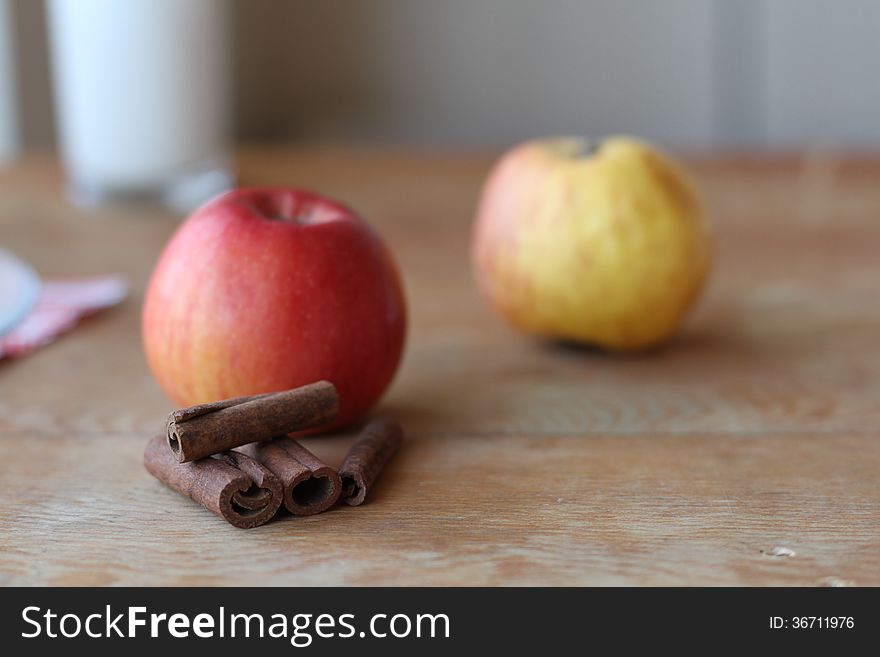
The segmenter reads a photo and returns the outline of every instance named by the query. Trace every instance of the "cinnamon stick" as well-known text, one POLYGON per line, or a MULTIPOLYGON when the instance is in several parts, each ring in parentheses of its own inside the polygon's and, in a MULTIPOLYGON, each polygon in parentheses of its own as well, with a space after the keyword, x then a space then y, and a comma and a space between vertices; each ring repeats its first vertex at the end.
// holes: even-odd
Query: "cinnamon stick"
POLYGON ((339 470, 342 483, 342 498, 345 503, 354 506, 362 504, 367 494, 381 471, 397 450, 404 439, 402 429, 395 421, 385 418, 380 418, 369 423, 361 432, 347 454, 339 470))
POLYGON ((166 425, 167 443, 178 462, 185 463, 256 441, 327 424, 336 418, 339 408, 339 398, 335 387, 326 380, 285 391, 224 400, 177 410, 169 415, 166 425))
POLYGON ((245 455, 232 451, 189 463, 179 463, 168 449, 165 436, 158 435, 149 441, 144 454, 144 465, 152 475, 174 490, 190 498, 236 527, 243 528, 252 528, 263 524, 274 516, 281 504, 283 495, 281 483, 269 469, 245 455))
POLYGON ((269 469, 281 482, 283 489, 283 504, 293 515, 304 516, 320 513, 328 509, 338 501, 342 488, 340 477, 334 469, 324 463, 293 438, 282 436, 267 441, 254 443, 238 448, 239 451, 251 457, 269 469))

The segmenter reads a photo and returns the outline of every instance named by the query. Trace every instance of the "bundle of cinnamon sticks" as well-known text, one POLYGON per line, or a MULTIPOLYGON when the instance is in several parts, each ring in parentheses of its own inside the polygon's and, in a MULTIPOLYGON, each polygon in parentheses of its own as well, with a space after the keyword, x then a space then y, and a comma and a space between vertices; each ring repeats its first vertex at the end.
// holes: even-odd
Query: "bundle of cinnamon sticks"
POLYGON ((174 411, 168 416, 165 435, 158 435, 148 442, 144 455, 145 468, 155 477, 173 489, 197 502, 236 527, 252 528, 263 524, 273 517, 282 505, 294 515, 305 516, 326 511, 340 500, 352 506, 361 505, 382 469, 400 446, 403 437, 400 425, 389 419, 375 419, 361 431, 338 470, 324 463, 288 434, 328 425, 336 419, 339 409, 339 397, 335 387, 326 380, 286 391, 218 401, 174 411))

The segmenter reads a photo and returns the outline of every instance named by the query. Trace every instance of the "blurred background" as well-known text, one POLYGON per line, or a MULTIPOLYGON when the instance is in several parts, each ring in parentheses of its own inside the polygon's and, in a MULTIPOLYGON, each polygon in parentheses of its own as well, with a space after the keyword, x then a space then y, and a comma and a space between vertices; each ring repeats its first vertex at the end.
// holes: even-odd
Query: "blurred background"
MULTIPOLYGON (((410 145, 445 147, 499 147, 533 136, 561 133, 634 133, 685 150, 830 148, 869 149, 880 145, 880 81, 874 71, 880 55, 880 1, 860 0, 442 0, 215 0, 228 24, 228 66, 224 63, 230 104, 231 138, 236 141, 410 145)), ((27 149, 53 149, 58 143, 46 3, 41 0, 0 0, 0 160, 27 149)))

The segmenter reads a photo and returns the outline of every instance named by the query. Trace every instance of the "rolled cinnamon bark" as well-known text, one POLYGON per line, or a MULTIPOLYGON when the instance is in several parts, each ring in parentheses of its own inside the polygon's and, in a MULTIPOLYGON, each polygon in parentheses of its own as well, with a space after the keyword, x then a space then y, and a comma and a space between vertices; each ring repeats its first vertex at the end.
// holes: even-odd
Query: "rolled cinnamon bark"
POLYGON ((168 449, 165 436, 158 435, 149 441, 144 454, 144 465, 152 475, 174 490, 190 498, 236 527, 247 529, 262 525, 274 516, 281 504, 283 493, 281 483, 269 469, 245 455, 234 451, 188 463, 179 463, 168 449))
POLYGON ((285 391, 219 401, 178 410, 169 415, 166 426, 168 444, 177 461, 183 463, 192 461, 249 443, 330 423, 336 418, 339 408, 339 398, 335 387, 326 380, 285 391))
POLYGON ((327 510, 338 501, 342 488, 340 477, 333 468, 325 464, 293 438, 282 436, 271 440, 242 446, 238 450, 254 459, 270 470, 281 482, 283 489, 283 504, 292 514, 301 516, 313 515, 327 510))
POLYGON ((362 504, 367 494, 381 471, 397 450, 404 439, 402 429, 398 423, 386 418, 380 418, 369 423, 361 432, 347 454, 339 470, 342 483, 342 498, 345 503, 354 506, 362 504))

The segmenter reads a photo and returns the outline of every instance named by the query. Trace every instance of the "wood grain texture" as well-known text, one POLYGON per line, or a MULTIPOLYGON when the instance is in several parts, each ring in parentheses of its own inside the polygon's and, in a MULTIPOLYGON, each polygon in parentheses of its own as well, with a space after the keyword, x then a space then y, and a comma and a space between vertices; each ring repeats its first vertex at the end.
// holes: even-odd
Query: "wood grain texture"
MULTIPOLYGON (((60 175, 51 160, 36 156, 0 174, 0 241, 33 262, 44 275, 126 272, 135 284, 133 298, 30 357, 0 364, 0 437, 6 458, 1 473, 6 502, 0 510, 0 581, 7 584, 793 584, 880 584, 880 316, 880 184, 880 161, 819 155, 766 160, 747 157, 691 159, 717 226, 715 273, 703 300, 672 344, 647 356, 621 357, 535 342, 508 329, 481 303, 471 283, 468 258, 469 222, 490 157, 476 155, 248 150, 239 157, 244 184, 299 184, 340 198, 364 213, 388 241, 404 271, 411 310, 411 331, 403 367, 379 410, 399 418, 410 438, 364 505, 306 518, 285 517, 253 531, 234 530, 149 477, 140 461, 146 438, 160 431, 170 406, 149 375, 139 345, 139 309, 147 278, 162 245, 178 223, 174 218, 150 209, 71 210, 60 196, 60 175), (241 563, 237 557, 247 549, 265 554, 258 562, 241 563)), ((306 441, 319 457, 338 464, 353 436, 345 434, 306 441)))

